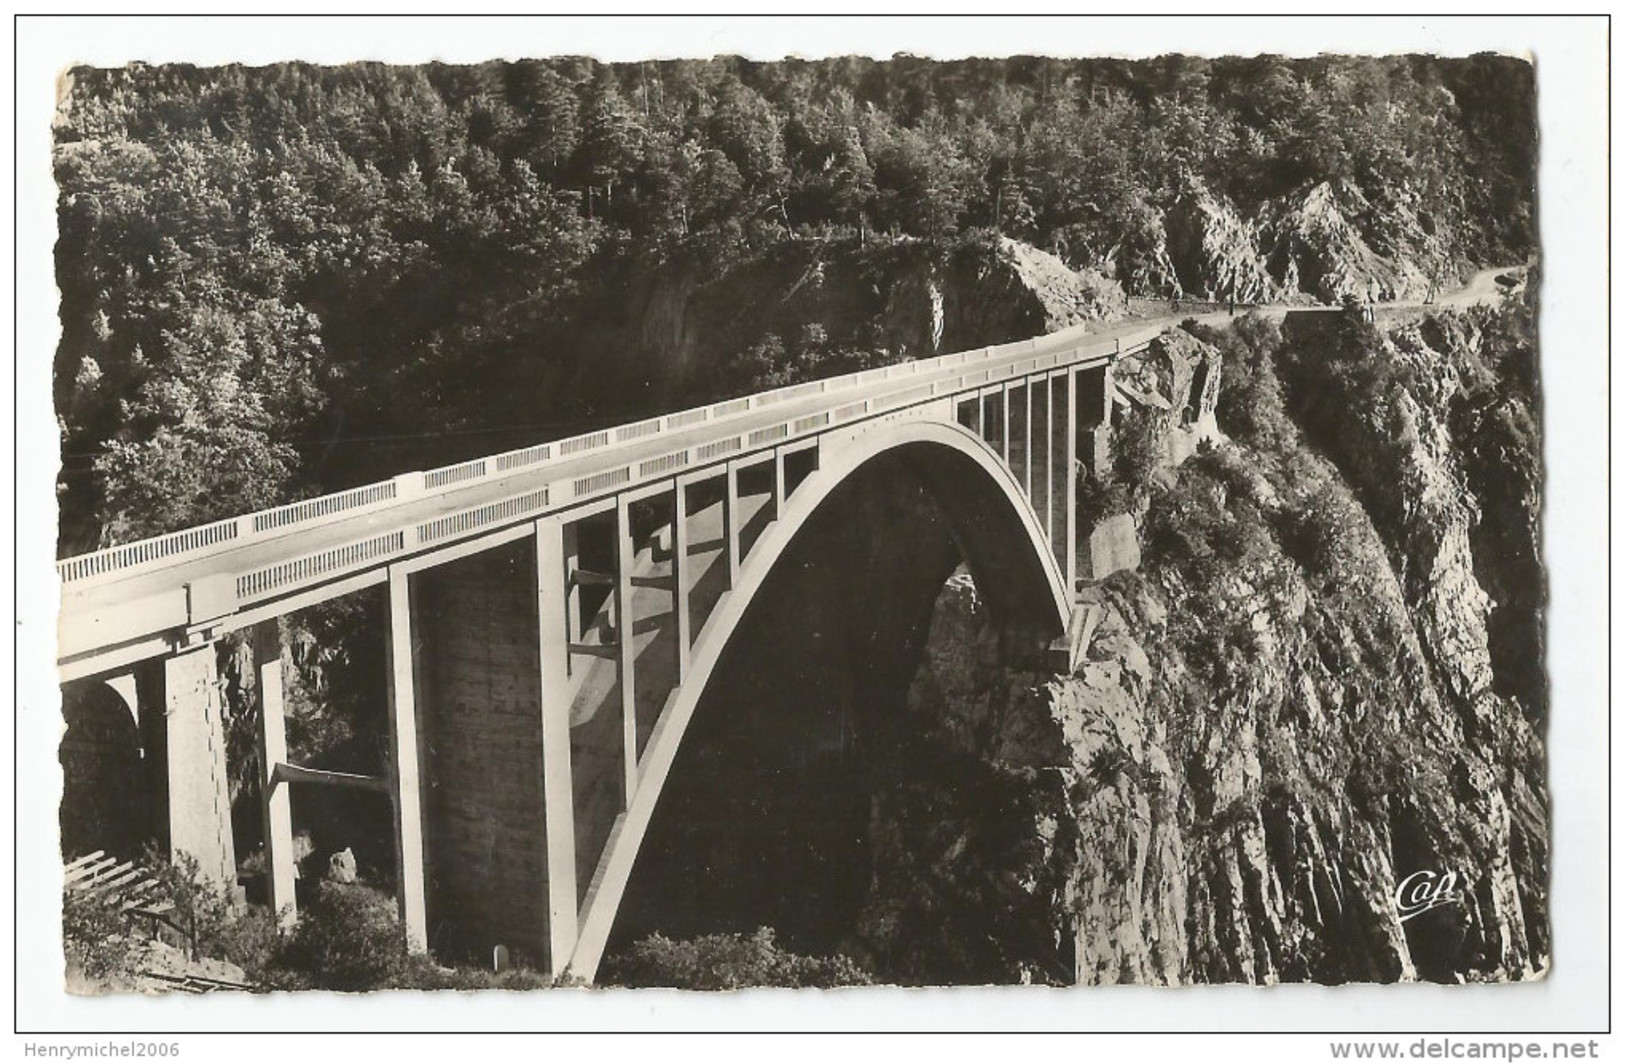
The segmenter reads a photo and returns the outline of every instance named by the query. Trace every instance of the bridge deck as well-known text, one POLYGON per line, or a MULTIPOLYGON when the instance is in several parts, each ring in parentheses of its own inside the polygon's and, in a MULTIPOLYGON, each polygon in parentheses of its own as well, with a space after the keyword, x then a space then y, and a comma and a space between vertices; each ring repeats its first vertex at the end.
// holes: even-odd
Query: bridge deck
MULTIPOLYGON (((240 541, 228 541, 203 551, 63 585, 60 660, 78 657, 109 646, 187 624, 186 586, 226 575, 247 573, 509 498, 543 487, 669 454, 726 436, 741 435, 858 401, 957 378, 983 368, 998 370, 1043 355, 1085 348, 1105 356, 1118 339, 1142 343, 1168 323, 1132 321, 1090 331, 1080 326, 1035 339, 1032 345, 968 364, 962 362, 790 399, 599 448, 575 456, 557 457, 498 476, 433 490, 415 496, 240 541)), ((414 551, 396 551, 370 565, 357 565, 262 596, 273 600, 313 585, 399 561, 414 551)), ((433 543, 434 550, 490 532, 522 519, 518 516, 433 543)), ((716 463, 771 451, 772 443, 719 455, 716 463)), ((552 499, 545 510, 566 509, 578 503, 576 499, 552 499)))

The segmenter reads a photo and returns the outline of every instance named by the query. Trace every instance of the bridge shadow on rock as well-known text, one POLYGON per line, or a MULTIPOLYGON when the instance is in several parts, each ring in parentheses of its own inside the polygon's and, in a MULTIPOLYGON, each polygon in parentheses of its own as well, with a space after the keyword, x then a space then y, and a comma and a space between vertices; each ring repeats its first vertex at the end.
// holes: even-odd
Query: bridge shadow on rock
POLYGON ((805 953, 847 952, 872 883, 875 796, 910 771, 906 711, 908 687, 918 669, 939 594, 950 575, 965 561, 999 594, 1009 647, 1042 645, 1044 578, 1003 505, 979 496, 996 489, 935 447, 904 447, 868 461, 829 496, 788 547, 749 608, 695 712, 637 858, 608 946, 611 955, 655 931, 676 938, 772 926, 786 948, 805 953))

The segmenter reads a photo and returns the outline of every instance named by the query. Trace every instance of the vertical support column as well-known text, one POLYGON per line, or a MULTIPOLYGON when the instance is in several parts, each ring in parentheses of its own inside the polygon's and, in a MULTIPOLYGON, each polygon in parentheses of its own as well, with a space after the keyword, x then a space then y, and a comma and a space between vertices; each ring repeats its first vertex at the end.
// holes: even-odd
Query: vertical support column
POLYGON ((571 763, 569 658, 571 594, 567 580, 567 542, 573 546, 575 534, 560 517, 546 517, 535 523, 536 570, 541 703, 542 761, 547 868, 549 975, 557 976, 564 970, 574 950, 578 931, 574 794, 571 763))
POLYGON ((972 429, 979 438, 985 439, 985 424, 983 404, 980 392, 976 392, 973 397, 973 408, 972 429))
POLYGON ((427 952, 427 930, 423 859, 423 838, 411 605, 409 574, 396 566, 389 569, 389 633, 386 649, 388 683, 392 794, 396 835, 397 902, 409 950, 415 953, 427 952))
POLYGON ((1062 568, 1069 598, 1077 591, 1077 547, 1078 517, 1077 513, 1078 435, 1077 373, 1069 368, 1066 374, 1064 465, 1065 484, 1063 494, 1064 558, 1062 568))
MULTIPOLYGON (((562 525, 562 548, 565 579, 564 598, 565 611, 563 617, 568 642, 574 644, 583 641, 584 625, 580 585, 571 577, 579 568, 580 559, 579 554, 578 528, 575 524, 562 525)), ((566 653, 566 675, 569 670, 569 657, 566 653)))
POLYGON ((1056 445, 1054 412, 1055 404, 1055 378, 1046 373, 1044 380, 1044 402, 1043 437, 1046 442, 1044 453, 1045 460, 1042 472, 1044 488, 1044 498, 1043 525, 1047 540, 1053 551, 1054 533, 1054 450, 1056 445))
POLYGON ((778 520, 783 514, 787 492, 784 453, 782 448, 774 447, 772 470, 773 476, 773 507, 771 519, 778 520))
POLYGON ((726 559, 727 587, 731 589, 737 586, 740 563, 740 520, 738 466, 735 461, 728 461, 725 467, 725 487, 723 499, 724 537, 726 541, 726 559))
POLYGON ((173 860, 184 852, 197 860, 202 877, 222 885, 236 897, 236 870, 215 644, 211 641, 185 650, 164 661, 170 851, 173 860))
POLYGON ((289 786, 276 778, 276 767, 288 760, 286 748, 280 625, 276 618, 255 625, 251 635, 254 655, 260 716, 259 750, 261 770, 261 807, 269 904, 279 924, 289 926, 296 920, 295 869, 289 786))
POLYGON ((1033 442, 1033 378, 1029 377, 1024 380, 1024 401, 1023 405, 1024 421, 1023 432, 1024 454, 1022 476, 1022 484, 1030 504, 1032 500, 1034 483, 1032 473, 1034 449, 1033 442))
POLYGON ((635 655, 633 590, 631 581, 635 559, 634 543, 627 498, 623 493, 616 499, 616 522, 614 532, 616 539, 615 605, 614 609, 617 638, 617 678, 623 729, 624 801, 628 809, 636 792, 638 755, 635 686, 635 655))
POLYGON ((1010 412, 1010 387, 1008 381, 1000 386, 1001 418, 1001 431, 1000 452, 1007 467, 1011 466, 1011 437, 1010 412))
POLYGON ((674 484, 673 531, 673 588, 678 648, 678 684, 686 678, 690 668, 692 634, 689 603, 688 570, 689 535, 687 521, 688 485, 679 477, 674 484))

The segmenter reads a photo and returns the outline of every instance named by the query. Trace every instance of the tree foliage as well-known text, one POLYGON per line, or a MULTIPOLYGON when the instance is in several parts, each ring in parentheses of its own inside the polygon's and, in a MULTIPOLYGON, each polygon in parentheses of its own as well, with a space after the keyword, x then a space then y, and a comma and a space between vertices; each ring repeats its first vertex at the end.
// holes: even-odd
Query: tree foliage
POLYGON ((844 955, 813 957, 788 952, 777 945, 772 929, 762 928, 751 934, 715 934, 679 942, 656 933, 606 961, 606 984, 638 987, 670 987, 693 990, 724 990, 754 987, 830 987, 871 984, 871 977, 844 955))
MULTIPOLYGON (((72 552, 389 475, 402 456, 379 441, 426 433, 475 433, 489 413, 482 369, 527 357, 545 380, 557 345, 536 350, 535 322, 569 322, 586 279, 613 286, 618 271, 685 253, 717 276, 778 241, 833 234, 945 243, 990 229, 1054 249, 1077 265, 1109 264, 1129 287, 1161 284, 1156 248, 1163 211, 1199 182, 1244 209, 1323 180, 1351 179, 1373 210, 1358 222, 1379 251, 1400 223, 1424 225, 1457 259, 1526 254, 1532 246, 1533 106, 1529 65, 1507 58, 970 60, 942 63, 903 56, 890 60, 656 62, 608 66, 578 57, 454 67, 154 66, 75 70, 56 125, 63 336, 56 357, 56 402, 64 440, 62 548, 72 552)), ((510 404, 541 425, 551 414, 510 404)))

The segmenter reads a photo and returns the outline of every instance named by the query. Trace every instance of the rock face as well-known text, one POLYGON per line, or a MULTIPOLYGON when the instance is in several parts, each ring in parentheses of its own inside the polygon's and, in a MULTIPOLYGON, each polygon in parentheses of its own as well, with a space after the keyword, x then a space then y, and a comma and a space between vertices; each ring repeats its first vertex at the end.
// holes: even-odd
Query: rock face
POLYGON ((1268 269, 1286 291, 1305 293, 1323 302, 1336 303, 1346 296, 1361 300, 1385 301, 1425 298, 1432 280, 1419 263, 1438 258, 1430 253, 1419 223, 1403 205, 1388 205, 1382 209, 1384 230, 1399 245, 1380 252, 1372 243, 1373 216, 1379 212, 1350 182, 1325 183, 1310 188, 1297 202, 1275 210, 1264 220, 1269 246, 1268 269))
MULTIPOLYGON (((1257 362, 1237 366, 1236 388, 1272 429, 1217 437, 1178 468, 1164 467, 1142 518, 1145 564, 1086 589, 1102 617, 1076 673, 1064 677, 1005 665, 992 653, 976 589, 962 576, 943 589, 907 709, 918 742, 898 783, 873 797, 874 886, 850 949, 886 977, 906 982, 1269 983, 1280 981, 1487 981, 1539 977, 1548 967, 1542 682, 1528 675, 1532 652, 1495 630, 1538 631, 1538 482, 1517 366, 1468 319, 1452 319, 1399 328, 1374 356, 1396 376, 1326 398, 1345 412, 1311 422, 1345 442, 1326 459, 1305 444, 1257 362), (1460 887, 1447 903, 1415 916, 1400 911, 1400 885, 1448 874, 1460 887)), ((1189 400, 1189 368, 1217 355, 1206 343, 1174 338, 1126 372, 1134 389, 1189 400)), ((1327 340, 1297 337, 1278 356, 1292 400, 1310 363, 1343 361, 1327 340)))
POLYGON ((1199 187, 1179 199, 1165 215, 1164 225, 1169 256, 1176 268, 1183 293, 1205 299, 1230 299, 1243 303, 1261 303, 1277 298, 1278 285, 1268 272, 1259 251, 1257 224, 1243 219, 1234 208, 1199 187))
POLYGON ((1045 332, 1053 332, 1090 321, 1112 320, 1126 313, 1127 301, 1121 287, 1093 270, 1073 270, 1056 256, 1006 237, 999 239, 1000 262, 1008 264, 1010 279, 1015 281, 1017 291, 1026 299, 1037 300, 1044 310, 1045 332))
POLYGON ((1510 961, 1539 957, 1548 949, 1546 889, 1547 838, 1543 728, 1548 694, 1542 661, 1544 581, 1538 553, 1541 480, 1531 310, 1519 308, 1500 312, 1445 315, 1400 325, 1387 334, 1343 328, 1336 336, 1311 327, 1289 333, 1282 370, 1297 402, 1318 395, 1315 437, 1359 494, 1387 551, 1441 701, 1454 719, 1452 779, 1475 813, 1470 841, 1493 866, 1475 902, 1510 961), (1375 394, 1358 402, 1355 390, 1375 394))
POLYGON ((1132 294, 1164 298, 1176 293, 1195 298, 1253 303, 1296 300, 1338 304, 1345 296, 1360 300, 1423 299, 1434 285, 1444 287, 1460 273, 1462 264, 1449 262, 1432 227, 1400 189, 1394 202, 1372 204, 1353 183, 1343 181, 1314 183, 1245 211, 1194 180, 1164 208, 1140 204, 1120 221, 1129 236, 1104 257, 1108 269, 1132 294))
POLYGON ((665 410, 693 395, 743 391, 844 370, 855 356, 883 362, 925 357, 1028 337, 1088 321, 1108 321, 1124 314, 1127 304, 1121 286, 1090 270, 1075 271, 1052 255, 1004 237, 994 242, 962 245, 947 254, 908 241, 868 246, 797 240, 776 245, 722 276, 709 276, 705 262, 674 260, 602 293, 603 307, 585 309, 578 320, 559 323, 559 348, 580 353, 554 360, 576 368, 542 386, 588 403, 608 402, 611 395, 638 394, 665 410))
POLYGON ((1113 380, 1124 405, 1145 418, 1154 437, 1162 442, 1159 458, 1168 465, 1177 466, 1189 456, 1202 441, 1217 438, 1218 430, 1215 414, 1221 379, 1221 362, 1217 350, 1182 331, 1172 331, 1155 339, 1144 352, 1122 359, 1113 369, 1113 380))

